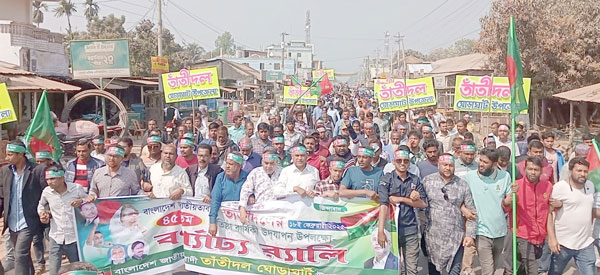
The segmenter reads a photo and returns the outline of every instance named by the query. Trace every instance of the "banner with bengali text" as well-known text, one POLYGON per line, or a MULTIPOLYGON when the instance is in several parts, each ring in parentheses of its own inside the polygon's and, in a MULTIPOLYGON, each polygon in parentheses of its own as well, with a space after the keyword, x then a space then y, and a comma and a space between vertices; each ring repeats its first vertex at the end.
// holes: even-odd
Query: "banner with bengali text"
POLYGON ((411 79, 406 79, 407 84, 405 85, 404 79, 374 79, 374 88, 375 96, 378 102, 380 112, 386 112, 402 110, 410 108, 418 108, 436 105, 437 103, 432 77, 423 77, 425 78, 411 79))
POLYGON ((377 243, 377 228, 379 204, 367 199, 340 200, 336 201, 317 197, 313 199, 296 196, 249 206, 249 224, 241 224, 237 202, 225 202, 221 207, 217 221, 218 229, 216 236, 208 234, 210 206, 200 200, 185 198, 179 201, 141 197, 125 197, 99 200, 92 204, 83 205, 75 210, 75 219, 80 257, 82 261, 91 262, 106 274, 151 274, 170 271, 184 265, 186 270, 211 274, 386 274, 398 274, 399 263, 395 223, 388 219, 385 226, 389 244, 383 249, 377 243), (373 269, 376 255, 385 260, 384 269, 373 269))
POLYGON ((6 83, 0 83, 0 124, 11 122, 17 120, 17 116, 14 110, 11 99, 8 92, 7 88, 6 83))
POLYGON ((328 78, 330 81, 334 81, 335 79, 335 73, 334 69, 320 69, 318 70, 313 70, 312 73, 312 79, 315 80, 319 79, 320 77, 326 73, 328 74, 328 78))
MULTIPOLYGON (((502 113, 510 113, 511 109, 511 94, 508 77, 494 77, 493 79, 489 76, 470 76, 458 75, 456 78, 456 83, 454 101, 454 110, 458 111, 479 112, 502 113)), ((527 102, 529 102, 529 98, 531 83, 531 78, 523 78, 523 86, 527 102)), ((527 114, 527 110, 523 110, 520 114, 527 114)))
POLYGON ((210 68, 195 69, 191 70, 183 69, 178 72, 165 73, 161 75, 165 99, 166 103, 185 101, 189 101, 193 99, 197 100, 213 98, 220 98, 220 90, 218 72, 216 67, 208 67, 210 68))
POLYGON ((300 99, 297 104, 304 105, 314 105, 314 106, 318 105, 318 101, 319 97, 318 95, 311 95, 311 92, 306 92, 308 88, 303 86, 295 85, 297 86, 284 86, 284 90, 283 95, 284 104, 292 104, 303 94, 304 94, 300 99))

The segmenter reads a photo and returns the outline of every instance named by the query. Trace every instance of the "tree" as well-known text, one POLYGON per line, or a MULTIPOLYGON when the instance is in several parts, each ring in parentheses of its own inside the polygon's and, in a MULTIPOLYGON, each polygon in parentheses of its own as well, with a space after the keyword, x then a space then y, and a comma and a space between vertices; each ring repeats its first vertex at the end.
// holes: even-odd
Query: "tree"
POLYGON ((73 14, 77 12, 77 11, 74 4, 69 0, 61 0, 58 7, 56 7, 53 11, 55 12, 55 16, 57 17, 61 17, 65 16, 67 18, 68 26, 68 37, 72 37, 72 30, 70 18, 73 14))
POLYGON ((88 22, 92 20, 93 18, 98 16, 99 8, 98 4, 92 0, 85 0, 85 2, 84 4, 86 8, 84 14, 88 22))
POLYGON ((447 48, 439 48, 434 50, 427 56, 427 60, 431 61, 435 61, 441 59, 448 58, 465 55, 474 53, 474 48, 475 40, 471 39, 462 39, 457 41, 451 46, 447 48))
POLYGON ((38 28, 40 23, 43 23, 44 19, 44 15, 43 11, 48 11, 48 5, 39 0, 35 0, 32 2, 33 8, 33 22, 37 24, 38 28))
POLYGON ((127 38, 128 34, 124 27, 126 20, 125 16, 115 17, 114 14, 110 14, 100 19, 96 16, 89 20, 87 26, 87 32, 76 35, 77 39, 108 39, 127 38))
MULTIPOLYGON (((489 14, 481 19, 482 27, 479 40, 476 45, 477 50, 488 55, 490 65, 497 75, 506 75, 506 65, 507 33, 510 15, 514 15, 522 58, 524 76, 532 78, 531 92, 534 97, 547 97, 555 93, 580 87, 600 81, 600 20, 598 16, 600 12, 600 3, 596 0, 568 0, 512 1, 495 0, 492 4, 489 14)), ((585 110, 581 110, 582 123, 586 124, 585 110)), ((585 104, 577 104, 583 108, 585 104)))
POLYGON ((236 48, 233 36, 228 32, 224 32, 216 38, 215 42, 215 46, 214 55, 220 55, 222 50, 223 55, 234 55, 235 53, 236 48))

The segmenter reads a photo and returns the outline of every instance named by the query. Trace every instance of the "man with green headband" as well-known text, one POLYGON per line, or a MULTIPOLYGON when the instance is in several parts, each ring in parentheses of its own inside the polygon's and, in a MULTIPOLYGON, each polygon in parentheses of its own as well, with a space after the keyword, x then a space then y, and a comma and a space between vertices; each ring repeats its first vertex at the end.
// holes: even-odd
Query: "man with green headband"
POLYGON ((48 185, 43 191, 39 202, 37 206, 37 210, 41 222, 45 224, 50 223, 50 230, 49 234, 50 246, 49 252, 50 270, 50 274, 58 274, 61 265, 63 252, 67 257, 70 263, 79 261, 77 245, 76 229, 73 224, 73 207, 79 207, 82 203, 86 195, 85 191, 82 186, 74 183, 66 183, 64 177, 64 171, 57 165, 46 167, 45 174, 45 178, 48 185))
POLYGON ((261 154, 253 152, 253 148, 252 141, 249 137, 242 137, 239 141, 239 145, 241 154, 244 159, 244 165, 242 166, 242 170, 249 173, 254 169, 261 166, 262 160, 261 154))
POLYGON ((395 170, 382 176, 378 189, 378 195, 380 199, 380 210, 378 232, 378 243, 383 247, 388 241, 385 232, 385 226, 388 216, 390 204, 398 206, 397 225, 398 245, 401 250, 405 264, 401 267, 407 272, 403 274, 416 275, 420 243, 419 237, 418 220, 415 210, 418 208, 423 208, 427 207, 427 196, 418 176, 408 172, 410 164, 410 155, 408 150, 396 150, 393 163, 395 170))
POLYGON ((276 152, 280 159, 279 166, 283 168, 289 166, 292 160, 289 151, 285 150, 285 140, 283 136, 277 136, 273 137, 273 146, 276 151, 276 152))
POLYGON ((334 154, 330 155, 327 159, 328 162, 332 160, 336 156, 344 159, 346 163, 346 168, 348 168, 355 165, 356 159, 352 154, 349 148, 349 138, 344 136, 336 136, 331 145, 334 150, 334 154))
POLYGON ((319 175, 317 169, 307 163, 308 155, 306 148, 300 144, 291 149, 292 153, 293 164, 282 169, 279 179, 274 191, 277 197, 284 197, 296 193, 303 197, 305 196, 314 197, 313 187, 319 180, 319 175))
POLYGON ((95 137, 92 141, 94 149, 90 154, 93 158, 94 157, 103 161, 105 161, 105 152, 106 150, 104 138, 104 137, 99 135, 95 137))
POLYGON ((212 190, 211 193, 211 197, 209 217, 209 233, 214 237, 217 233, 217 218, 222 202, 231 201, 239 201, 241 189, 247 178, 248 174, 240 169, 245 161, 239 152, 232 152, 227 155, 225 162, 225 170, 218 175, 212 190))
POLYGON ((6 151, 6 159, 9 165, 3 166, 0 170, 0 211, 2 212, 4 220, 4 231, 9 228, 10 236, 10 241, 14 246, 15 270, 15 274, 32 274, 33 267, 30 250, 34 236, 43 233, 43 228, 37 212, 37 204, 40 199, 43 188, 46 186, 44 174, 45 167, 28 161, 25 155, 26 151, 25 145, 20 141, 12 141, 7 144, 6 151))
POLYGON ((345 166, 346 162, 342 158, 338 157, 333 157, 329 163, 329 176, 325 179, 320 181, 316 184, 314 189, 317 196, 333 198, 335 200, 339 200, 339 189, 343 175, 345 171, 345 166))
POLYGON ((472 141, 463 141, 460 147, 460 156, 456 163, 455 169, 455 173, 458 177, 463 178, 468 172, 477 170, 479 166, 475 160, 474 162, 476 151, 475 143, 472 141))
POLYGON ((198 158, 194 153, 196 146, 193 140, 188 138, 184 138, 179 140, 179 151, 182 153, 176 157, 175 164, 184 169, 190 166, 198 163, 198 158))
POLYGON ((50 152, 45 150, 41 150, 41 151, 36 152, 35 159, 36 159, 36 163, 40 165, 44 165, 47 167, 51 166, 53 164, 53 160, 52 156, 50 152))
POLYGON ((470 220, 465 221, 460 209, 463 204, 470 209, 475 209, 474 203, 468 183, 454 174, 454 157, 446 152, 438 157, 438 172, 423 178, 422 183, 426 192, 430 210, 425 212, 429 223, 425 232, 425 240, 427 251, 429 255, 428 274, 440 275, 442 271, 452 275, 460 274, 464 246, 475 246, 474 240, 476 233, 476 221, 470 220))
POLYGON ((150 137, 147 138, 147 144, 148 154, 146 154, 148 155, 142 154, 141 158, 143 162, 146 167, 149 167, 156 163, 160 161, 161 156, 162 140, 159 134, 161 133, 156 133, 152 132, 150 137))
POLYGON ((110 147, 106 154, 107 162, 107 166, 97 169, 94 175, 90 186, 88 199, 86 197, 86 202, 92 202, 99 198, 136 195, 141 194, 141 187, 136 175, 131 169, 121 166, 121 163, 125 155, 125 151, 120 145, 115 145, 110 147))
POLYGON ((380 179, 383 174, 382 169, 372 166, 372 159, 374 155, 374 149, 367 147, 359 147, 357 159, 358 166, 353 166, 348 168, 342 180, 340 188, 340 196, 348 198, 351 198, 359 196, 365 196, 373 200, 378 198, 377 194, 378 186, 380 179))
POLYGON ((268 149, 262 154, 262 166, 254 169, 249 173, 246 181, 243 185, 241 190, 239 203, 240 217, 240 221, 246 225, 248 222, 248 215, 246 209, 248 204, 253 203, 262 203, 267 201, 274 200, 273 189, 279 178, 282 169, 279 165, 279 158, 274 150, 268 149))

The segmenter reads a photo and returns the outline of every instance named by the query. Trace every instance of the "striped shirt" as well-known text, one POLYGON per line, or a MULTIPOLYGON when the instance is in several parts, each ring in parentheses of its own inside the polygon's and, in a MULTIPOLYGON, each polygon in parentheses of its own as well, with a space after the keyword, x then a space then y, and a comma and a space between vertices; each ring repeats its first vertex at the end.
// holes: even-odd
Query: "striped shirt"
POLYGON ((74 182, 78 184, 87 189, 89 187, 87 166, 84 162, 79 159, 78 158, 76 162, 76 166, 75 177, 74 182))

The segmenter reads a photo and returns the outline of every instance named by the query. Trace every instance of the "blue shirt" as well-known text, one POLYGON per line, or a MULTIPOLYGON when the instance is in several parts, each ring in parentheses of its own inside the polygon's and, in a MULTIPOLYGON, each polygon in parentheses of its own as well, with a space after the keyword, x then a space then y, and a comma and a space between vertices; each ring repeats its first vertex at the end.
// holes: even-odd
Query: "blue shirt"
POLYGON ((322 117, 323 111, 321 107, 317 106, 315 106, 312 113, 313 121, 315 122, 322 117))
POLYGON ((373 166, 371 171, 363 171, 360 167, 356 166, 352 166, 347 169, 341 181, 341 184, 353 190, 359 190, 364 189, 373 191, 377 192, 380 179, 383 174, 382 169, 373 166))
POLYGON ((242 170, 240 173, 238 180, 234 182, 232 178, 227 178, 224 171, 218 174, 214 185, 211 194, 210 212, 209 213, 210 223, 216 223, 219 210, 222 202, 229 201, 239 201, 240 197, 241 188, 246 179, 248 174, 242 170))
POLYGON ((437 164, 434 164, 427 160, 428 159, 421 161, 416 164, 418 168, 420 173, 420 177, 423 178, 431 174, 439 172, 437 164))
MULTIPOLYGON (((418 191, 420 195, 420 199, 427 202, 427 196, 423 186, 418 177, 411 173, 407 173, 407 177, 404 181, 394 170, 390 173, 387 173, 382 176, 378 189, 379 200, 382 205, 389 205, 389 196, 394 195, 394 196, 409 197, 412 190, 418 191)), ((398 205, 399 207, 397 223, 398 229, 398 234, 401 236, 406 236, 418 233, 418 227, 416 214, 414 208, 406 204, 403 203, 398 205)))
POLYGON ((10 205, 10 209, 8 219, 8 223, 9 227, 12 232, 18 232, 24 229, 28 228, 28 226, 24 215, 22 195, 23 189, 23 181, 24 171, 19 177, 15 166, 11 166, 13 174, 13 178, 11 188, 10 205))
POLYGON ((496 169, 494 173, 487 177, 479 174, 477 170, 468 172, 465 177, 465 181, 469 184, 477 213, 477 230, 476 234, 491 238, 498 238, 506 235, 508 226, 506 222, 505 213, 502 206, 504 197, 511 193, 511 179, 507 172, 496 169))
POLYGON ((246 172, 247 173, 249 173, 255 168, 262 166, 262 156, 259 154, 255 152, 252 152, 246 161, 245 161, 243 167, 242 165, 242 170, 246 172))

